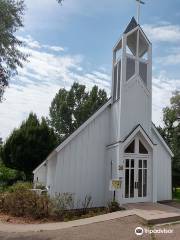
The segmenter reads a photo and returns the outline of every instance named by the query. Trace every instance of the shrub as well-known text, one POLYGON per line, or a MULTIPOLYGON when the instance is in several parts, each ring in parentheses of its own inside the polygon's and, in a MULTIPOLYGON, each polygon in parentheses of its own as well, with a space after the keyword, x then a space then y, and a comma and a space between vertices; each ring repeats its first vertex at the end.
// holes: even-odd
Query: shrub
POLYGON ((13 192, 26 190, 32 189, 33 185, 32 183, 28 182, 18 182, 14 184, 10 187, 8 189, 9 192, 13 192))
POLYGON ((89 208, 91 208, 93 204, 92 199, 93 198, 89 195, 86 195, 83 201, 82 202, 82 210, 83 214, 86 214, 87 213, 89 208))
POLYGON ((24 180, 25 178, 25 177, 24 173, 13 169, 7 168, 0 160, 0 182, 4 184, 5 185, 11 185, 15 182, 19 180, 24 180))
POLYGON ((49 216, 52 208, 52 205, 50 200, 48 196, 45 195, 41 196, 30 190, 24 189, 17 189, 13 191, 3 194, 0 195, 0 210, 3 212, 9 213, 9 214, 20 217, 20 216, 25 217, 31 217, 36 219, 39 218, 45 218, 49 216))
POLYGON ((58 193, 60 194, 56 194, 53 200, 54 212, 54 214, 58 216, 58 217, 62 217, 65 212, 65 211, 70 210, 74 208, 74 194, 70 193, 58 193))
POLYGON ((119 203, 115 201, 111 201, 113 202, 109 202, 108 205, 108 211, 110 212, 114 212, 120 210, 121 210, 119 203))

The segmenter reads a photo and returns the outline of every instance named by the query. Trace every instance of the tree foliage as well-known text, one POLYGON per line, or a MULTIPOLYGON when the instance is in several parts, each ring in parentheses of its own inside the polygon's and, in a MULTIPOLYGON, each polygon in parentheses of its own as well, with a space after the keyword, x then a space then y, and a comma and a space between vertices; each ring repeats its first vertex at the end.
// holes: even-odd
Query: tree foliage
POLYGON ((54 148, 57 144, 56 138, 53 130, 49 128, 44 118, 40 122, 36 115, 30 112, 28 119, 21 124, 20 128, 14 130, 6 141, 3 145, 1 153, 3 163, 8 167, 22 171, 26 174, 26 178, 30 180, 32 171, 45 159, 54 148))
POLYGON ((64 89, 60 89, 53 100, 51 104, 48 122, 57 134, 59 142, 62 142, 66 138, 74 131, 83 123, 97 110, 107 101, 107 95, 104 90, 100 89, 96 86, 93 87, 91 91, 87 92, 85 86, 77 83, 74 83, 69 91, 64 89))
POLYGON ((172 165, 173 183, 173 187, 180 186, 180 121, 177 120, 180 118, 180 91, 175 91, 177 92, 174 92, 172 97, 170 101, 170 106, 163 109, 163 116, 164 126, 162 129, 160 126, 159 130, 161 134, 164 138, 165 140, 171 148, 174 154, 173 162, 172 165))
POLYGON ((4 183, 2 184, 10 185, 18 180, 23 180, 25 178, 24 173, 17 170, 12 169, 8 168, 2 163, 0 161, 0 180, 1 184, 4 183))
POLYGON ((15 35, 16 32, 22 27, 23 27, 23 17, 25 9, 24 0, 1 0, 0 3, 0 102, 2 99, 2 97, 6 86, 8 86, 9 79, 16 74, 17 74, 17 68, 23 66, 22 63, 26 60, 27 56, 20 49, 20 48, 23 44, 23 42, 17 39, 15 35))

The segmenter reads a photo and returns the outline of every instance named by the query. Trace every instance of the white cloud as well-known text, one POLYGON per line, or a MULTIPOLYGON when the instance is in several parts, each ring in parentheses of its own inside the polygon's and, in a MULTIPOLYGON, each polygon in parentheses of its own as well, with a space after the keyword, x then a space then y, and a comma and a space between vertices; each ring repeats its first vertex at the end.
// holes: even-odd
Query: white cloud
POLYGON ((143 25, 143 28, 145 32, 151 41, 158 42, 168 42, 172 43, 177 42, 180 40, 180 27, 179 25, 175 25, 168 23, 162 23, 162 22, 158 24, 147 24, 143 25))
POLYGON ((62 47, 60 46, 54 46, 44 45, 42 46, 50 50, 57 52, 62 52, 66 50, 62 47))
POLYGON ((177 53, 168 55, 163 57, 160 57, 156 59, 156 62, 161 64, 165 66, 170 65, 175 65, 180 64, 180 52, 179 54, 177 50, 177 53))
POLYGON ((26 44, 26 46, 35 49, 33 48, 37 49, 40 49, 41 47, 40 43, 39 42, 34 40, 30 35, 25 36, 27 37, 18 36, 18 39, 26 44))
POLYGON ((26 44, 26 47, 28 47, 32 49, 42 49, 44 48, 45 50, 49 50, 57 52, 64 52, 65 50, 66 49, 61 46, 53 46, 46 44, 42 44, 35 40, 29 35, 25 36, 27 37, 18 36, 18 39, 22 41, 26 44))
POLYGON ((163 120, 162 109, 164 108, 170 104, 170 99, 172 96, 172 92, 176 90, 180 89, 180 79, 170 79, 166 77, 166 72, 162 72, 157 76, 153 77, 153 88, 152 92, 153 98, 153 107, 152 105, 153 111, 153 122, 157 125, 162 125, 163 120))
POLYGON ((47 46, 46 47, 29 37, 22 39, 29 43, 25 49, 26 52, 30 53, 29 62, 25 64, 24 68, 19 70, 19 75, 11 83, 5 94, 5 101, 0 104, 0 136, 6 138, 13 128, 18 127, 21 123, 28 115, 30 111, 36 112, 38 116, 47 116, 49 111, 49 107, 52 100, 55 95, 60 88, 64 87, 68 88, 72 85, 74 81, 78 81, 80 84, 85 84, 89 90, 94 84, 96 84, 110 93, 110 76, 106 73, 99 70, 95 70, 91 72, 87 72, 83 67, 84 58, 80 55, 72 55, 61 51, 49 52, 47 46))

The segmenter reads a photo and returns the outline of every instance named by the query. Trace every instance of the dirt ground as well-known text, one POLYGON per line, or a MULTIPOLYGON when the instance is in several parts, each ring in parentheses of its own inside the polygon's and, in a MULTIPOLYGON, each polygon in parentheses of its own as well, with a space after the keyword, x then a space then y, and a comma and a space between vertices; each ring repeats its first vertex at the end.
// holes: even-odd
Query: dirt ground
POLYGON ((140 239, 155 240, 155 239, 159 240, 163 239, 164 240, 179 240, 180 232, 180 224, 169 225, 167 226, 155 227, 156 229, 163 228, 169 229, 173 229, 174 233, 170 234, 160 234, 156 235, 144 234, 140 237, 136 236, 134 231, 136 227, 140 227, 148 229, 148 227, 144 225, 140 222, 140 219, 135 216, 131 216, 109 221, 77 227, 54 231, 31 232, 25 233, 6 233, 0 232, 0 240, 131 240, 140 239))

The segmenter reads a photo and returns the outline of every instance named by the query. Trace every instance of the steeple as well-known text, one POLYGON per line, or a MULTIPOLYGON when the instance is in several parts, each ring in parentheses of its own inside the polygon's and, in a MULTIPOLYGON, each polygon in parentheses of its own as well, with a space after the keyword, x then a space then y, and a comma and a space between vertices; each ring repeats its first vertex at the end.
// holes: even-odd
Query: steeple
POLYGON ((133 17, 128 25, 125 30, 121 39, 118 41, 113 50, 113 65, 112 88, 112 93, 113 101, 116 101, 120 96, 121 89, 120 88, 121 82, 127 82, 138 75, 143 82, 146 88, 149 88, 148 83, 148 68, 151 68, 150 64, 151 60, 151 44, 141 27, 137 23, 134 17, 133 17))
MULTIPOLYGON (((131 116, 132 120, 132 124, 127 125, 133 128, 135 124, 146 125, 151 122, 151 108, 152 86, 152 52, 151 54, 152 47, 150 42, 141 27, 133 17, 124 32, 121 39, 117 43, 113 49, 112 84, 112 103, 118 101, 119 106, 120 118, 127 117, 127 118, 131 116), (145 113, 147 108, 147 113, 146 120, 143 124, 143 117, 140 116, 143 115, 143 110, 145 113), (132 117, 131 114, 140 107, 137 117, 135 112, 132 117), (145 101, 144 102, 142 106, 141 101, 145 101), (140 100, 137 99, 141 96, 140 100)), ((123 130, 123 125, 121 122, 121 127, 123 130)), ((129 131, 132 129, 128 129, 129 131)))

